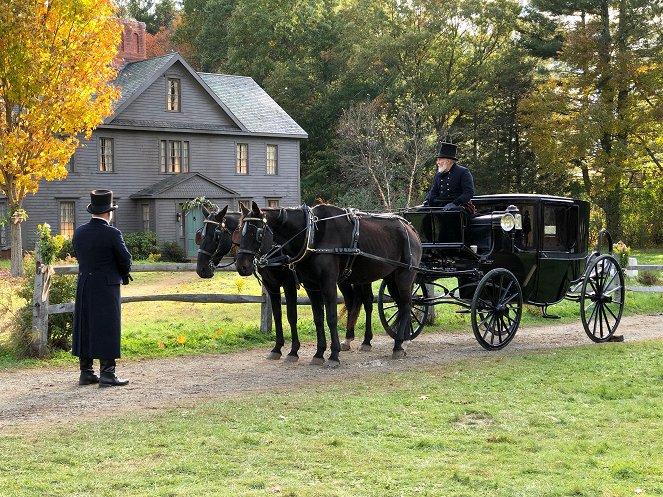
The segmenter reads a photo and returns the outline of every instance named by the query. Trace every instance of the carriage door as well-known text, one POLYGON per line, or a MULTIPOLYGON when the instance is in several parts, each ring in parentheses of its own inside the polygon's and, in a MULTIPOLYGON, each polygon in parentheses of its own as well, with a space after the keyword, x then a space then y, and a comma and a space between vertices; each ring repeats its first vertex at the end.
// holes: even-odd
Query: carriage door
POLYGON ((563 297, 569 287, 569 283, 575 276, 575 263, 578 258, 577 245, 578 210, 573 205, 561 204, 543 204, 543 214, 541 236, 541 250, 539 258, 538 279, 538 286, 535 301, 541 303, 555 303, 563 297))
POLYGON ((195 242, 195 236, 196 232, 203 224, 204 218, 201 207, 196 207, 186 211, 184 219, 186 256, 196 258, 197 256, 198 247, 195 242))

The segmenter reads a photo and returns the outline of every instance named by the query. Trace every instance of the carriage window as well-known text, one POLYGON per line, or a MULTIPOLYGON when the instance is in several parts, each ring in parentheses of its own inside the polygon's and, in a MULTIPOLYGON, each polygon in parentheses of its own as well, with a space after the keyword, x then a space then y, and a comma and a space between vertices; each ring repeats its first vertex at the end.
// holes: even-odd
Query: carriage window
POLYGON ((544 206, 544 213, 543 240, 543 250, 568 252, 572 250, 571 243, 573 228, 576 224, 571 218, 574 211, 565 206, 544 206))
POLYGON ((530 205, 519 205, 517 206, 522 217, 522 231, 517 231, 515 242, 518 248, 522 250, 536 250, 534 235, 536 233, 535 226, 534 206, 530 205))

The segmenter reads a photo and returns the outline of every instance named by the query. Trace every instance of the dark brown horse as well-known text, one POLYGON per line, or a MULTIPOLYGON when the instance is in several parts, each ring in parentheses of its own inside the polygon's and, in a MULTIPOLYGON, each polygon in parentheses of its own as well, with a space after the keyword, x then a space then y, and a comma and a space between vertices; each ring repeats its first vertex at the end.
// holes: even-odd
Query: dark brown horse
MULTIPOLYGON (((286 312, 292 338, 292 347, 285 360, 297 362, 300 345, 297 329, 297 281, 294 272, 284 266, 273 266, 259 269, 259 274, 269 295, 275 324, 276 344, 268 356, 269 359, 280 359, 282 355, 281 349, 285 344, 283 332, 280 289, 283 288, 286 304, 286 312)), ((240 223, 240 213, 227 212, 227 206, 220 211, 211 213, 203 208, 206 219, 203 228, 197 233, 196 241, 199 246, 196 272, 202 278, 211 278, 221 259, 229 253, 233 246, 233 233, 240 234, 237 230, 240 223)), ((350 350, 350 343, 354 338, 354 329, 363 303, 366 312, 366 325, 364 339, 360 350, 370 350, 372 337, 371 326, 371 319, 373 295, 370 285, 353 287, 346 284, 340 286, 348 313, 347 331, 344 350, 350 350)), ((316 328, 323 327, 324 315, 314 316, 316 328)))
MULTIPOLYGON (((251 211, 243 209, 240 245, 237 255, 236 268, 241 275, 250 275, 256 267, 266 267, 274 263, 283 264, 295 269, 305 287, 320 287, 321 298, 310 299, 314 315, 326 314, 331 337, 331 352, 329 359, 331 366, 338 366, 341 347, 337 329, 336 284, 340 281, 351 284, 367 284, 385 278, 390 294, 398 305, 399 315, 409 317, 411 308, 411 291, 423 250, 418 235, 406 221, 395 215, 372 216, 364 213, 358 215, 351 211, 326 204, 309 207, 260 210, 254 201, 251 211)), ((409 319, 399 319, 393 354, 394 358, 405 357, 403 342, 409 338, 409 319)), ((312 362, 323 363, 327 344, 324 329, 318 330, 317 351, 312 362)))

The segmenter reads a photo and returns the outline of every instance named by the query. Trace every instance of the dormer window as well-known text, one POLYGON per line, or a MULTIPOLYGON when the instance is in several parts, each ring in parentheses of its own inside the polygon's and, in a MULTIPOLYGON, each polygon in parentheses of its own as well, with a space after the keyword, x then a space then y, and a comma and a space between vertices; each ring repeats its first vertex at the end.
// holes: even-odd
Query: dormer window
POLYGON ((180 101, 181 96, 180 85, 180 80, 178 79, 169 78, 167 81, 167 110, 174 112, 180 112, 181 108, 180 101))

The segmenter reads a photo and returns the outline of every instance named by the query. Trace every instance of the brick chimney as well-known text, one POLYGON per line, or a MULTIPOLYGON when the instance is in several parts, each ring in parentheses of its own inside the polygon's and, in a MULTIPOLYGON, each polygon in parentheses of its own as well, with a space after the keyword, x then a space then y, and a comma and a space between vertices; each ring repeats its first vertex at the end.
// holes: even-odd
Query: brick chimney
POLYGON ((119 66, 129 62, 134 62, 146 59, 146 24, 132 19, 118 19, 118 21, 123 27, 121 43, 118 47, 118 53, 114 61, 119 66))

